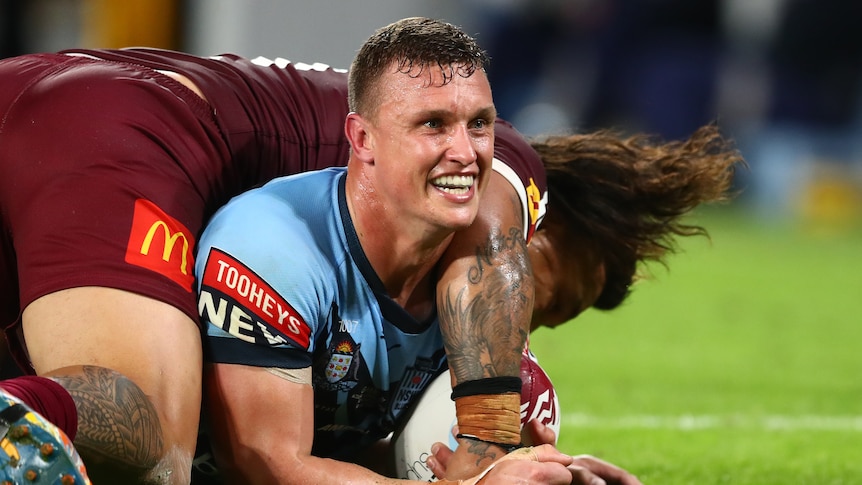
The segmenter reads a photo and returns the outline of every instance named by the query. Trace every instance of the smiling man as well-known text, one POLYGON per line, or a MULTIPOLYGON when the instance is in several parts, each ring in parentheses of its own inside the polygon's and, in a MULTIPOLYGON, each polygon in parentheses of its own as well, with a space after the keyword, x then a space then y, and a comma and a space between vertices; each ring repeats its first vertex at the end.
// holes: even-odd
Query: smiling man
MULTIPOLYGON (((349 91, 350 111, 344 125, 351 147, 347 169, 331 169, 278 179, 233 200, 215 215, 200 239, 197 263, 201 318, 206 324, 205 398, 213 425, 213 450, 229 483, 386 483, 393 481, 354 463, 371 446, 392 431, 434 376, 444 369, 446 353, 437 320, 435 268, 456 231, 470 226, 476 217, 481 194, 488 183, 494 151, 493 125, 496 114, 484 66, 488 59, 471 38, 449 24, 428 19, 405 19, 377 31, 359 52, 350 70, 349 91), (287 313, 264 312, 257 303, 266 296, 287 313)), ((570 458, 546 446, 537 453, 517 453, 492 468, 484 480, 490 483, 571 483, 570 458)))

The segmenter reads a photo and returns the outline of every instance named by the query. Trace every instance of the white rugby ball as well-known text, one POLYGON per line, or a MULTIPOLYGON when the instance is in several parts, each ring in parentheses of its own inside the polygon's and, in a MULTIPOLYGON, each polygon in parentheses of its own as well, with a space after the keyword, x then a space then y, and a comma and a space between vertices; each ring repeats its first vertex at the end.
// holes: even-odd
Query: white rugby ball
MULTIPOLYGON (((450 398, 451 390, 450 373, 446 371, 435 379, 429 386, 411 412, 403 428, 392 437, 396 477, 401 479, 422 480, 430 482, 434 480, 433 472, 426 466, 426 460, 431 455, 430 446, 437 441, 447 444, 453 451, 458 445, 451 431, 457 422, 454 403, 450 398)), ((522 356, 521 369, 522 388, 520 413, 522 426, 531 419, 535 419, 552 428, 558 437, 560 429, 560 417, 559 404, 554 387, 550 379, 532 355, 525 352, 522 356)))

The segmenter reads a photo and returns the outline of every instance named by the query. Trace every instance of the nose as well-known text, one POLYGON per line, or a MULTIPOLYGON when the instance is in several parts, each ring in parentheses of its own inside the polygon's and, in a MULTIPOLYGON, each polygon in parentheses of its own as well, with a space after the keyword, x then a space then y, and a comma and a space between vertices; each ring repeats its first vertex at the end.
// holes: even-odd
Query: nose
POLYGON ((477 152, 474 139, 471 135, 468 127, 460 124, 454 128, 448 153, 448 158, 461 164, 467 166, 477 161, 477 152))

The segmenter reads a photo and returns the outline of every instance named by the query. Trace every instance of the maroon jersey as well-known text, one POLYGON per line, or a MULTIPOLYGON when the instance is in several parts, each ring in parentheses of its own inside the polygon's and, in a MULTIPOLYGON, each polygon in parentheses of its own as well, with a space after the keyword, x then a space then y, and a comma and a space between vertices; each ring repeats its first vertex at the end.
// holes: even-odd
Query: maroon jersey
POLYGON ((336 70, 321 64, 291 63, 282 59, 272 60, 259 58, 252 60, 229 54, 207 58, 172 51, 152 49, 126 49, 122 50, 78 50, 73 52, 113 61, 145 66, 153 69, 171 71, 185 75, 200 89, 211 107, 221 140, 229 150, 229 157, 192 173, 193 178, 210 179, 210 183, 224 187, 221 194, 213 194, 216 198, 235 195, 240 191, 278 176, 346 164, 349 145, 344 136, 344 123, 347 112, 347 75, 345 70, 336 70))
MULTIPOLYGON (((322 64, 293 63, 281 58, 273 60, 260 57, 251 60, 230 54, 207 58, 171 51, 147 49, 127 49, 118 51, 74 50, 101 58, 142 64, 152 68, 177 72, 186 76, 196 84, 219 115, 216 119, 223 133, 228 134, 230 145, 247 146, 253 133, 257 139, 250 145, 274 152, 258 154, 256 161, 243 161, 242 153, 233 153, 235 163, 247 166, 261 165, 259 183, 275 176, 345 164, 347 144, 343 134, 343 125, 347 110, 347 71, 322 64), (261 142, 261 136, 274 138, 288 145, 261 142), (276 157, 275 161, 261 163, 268 155, 276 157)), ((526 224, 524 233, 529 240, 544 215, 547 200, 545 174, 540 158, 513 126, 502 120, 497 119, 494 168, 512 183, 521 198, 526 224)))
MULTIPOLYGON (((83 50, 21 56, 0 61, 0 283, 0 324, 8 328, 19 320, 21 309, 41 295, 76 286, 104 286, 135 292, 172 304, 197 321, 195 296, 192 290, 194 244, 209 216, 236 194, 281 175, 346 164, 349 146, 342 132, 347 111, 347 74, 323 65, 293 64, 285 60, 247 59, 229 54, 208 58, 157 49, 83 50), (187 76, 201 90, 205 100, 158 70, 173 71, 187 76)), ((525 140, 506 122, 498 124, 494 167, 511 181, 524 204, 525 234, 529 239, 544 213, 546 185, 541 161, 525 140)))
POLYGON ((548 198, 546 176, 541 158, 518 131, 508 122, 498 119, 495 123, 495 151, 493 168, 510 182, 518 194, 521 202, 525 224, 524 234, 528 244, 545 215, 548 198))

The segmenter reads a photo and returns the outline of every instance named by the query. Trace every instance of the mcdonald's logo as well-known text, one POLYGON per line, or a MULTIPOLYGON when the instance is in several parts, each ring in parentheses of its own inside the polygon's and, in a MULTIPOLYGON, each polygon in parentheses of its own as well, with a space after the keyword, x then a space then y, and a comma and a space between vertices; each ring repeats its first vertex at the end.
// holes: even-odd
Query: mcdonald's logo
POLYGON ((135 203, 134 214, 125 259, 127 263, 143 267, 162 274, 191 292, 194 279, 193 271, 194 267, 193 252, 194 240, 189 230, 181 223, 168 215, 152 202, 144 199, 138 199, 135 203))

